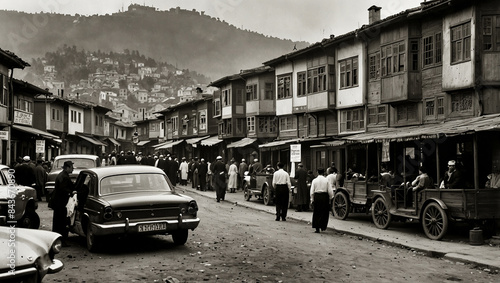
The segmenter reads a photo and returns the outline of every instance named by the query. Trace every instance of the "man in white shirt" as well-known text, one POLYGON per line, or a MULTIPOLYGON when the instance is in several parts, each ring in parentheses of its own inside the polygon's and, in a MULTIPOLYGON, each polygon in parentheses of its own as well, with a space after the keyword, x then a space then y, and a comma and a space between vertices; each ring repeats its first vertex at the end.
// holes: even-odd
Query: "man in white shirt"
POLYGON ((283 220, 281 221, 286 221, 287 212, 288 208, 289 200, 289 193, 291 186, 290 176, 287 172, 283 170, 284 164, 279 161, 277 165, 278 169, 273 175, 273 179, 272 184, 275 190, 275 194, 276 216, 276 221, 283 220))
POLYGON ((313 204, 312 228, 316 228, 315 233, 319 233, 320 229, 325 232, 329 219, 329 214, 331 209, 330 204, 330 200, 333 199, 334 194, 332 189, 332 185, 328 182, 327 178, 323 176, 324 174, 324 169, 320 168, 317 169, 318 175, 312 182, 310 191, 311 199, 311 204, 313 204))

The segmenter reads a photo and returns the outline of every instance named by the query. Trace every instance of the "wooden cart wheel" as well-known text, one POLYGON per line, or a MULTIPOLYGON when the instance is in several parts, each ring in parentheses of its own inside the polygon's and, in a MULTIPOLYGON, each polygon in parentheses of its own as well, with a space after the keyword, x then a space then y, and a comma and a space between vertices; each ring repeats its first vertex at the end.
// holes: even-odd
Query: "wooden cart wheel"
POLYGON ((245 183, 244 187, 243 191, 244 189, 244 199, 247 201, 249 201, 251 197, 250 190, 248 184, 249 183, 245 183))
POLYGON ((265 205, 267 206, 272 204, 271 197, 271 193, 269 187, 266 185, 263 190, 263 200, 265 205))
POLYGON ((446 213, 437 203, 433 202, 428 204, 423 211, 422 218, 421 222, 425 233, 427 237, 433 240, 439 240, 443 238, 447 231, 448 227, 448 219, 446 213))
POLYGON ((336 194, 335 195, 333 201, 333 213, 336 218, 341 220, 345 220, 349 214, 350 208, 349 200, 348 199, 344 192, 340 192, 336 194))
POLYGON ((373 221, 377 228, 383 229, 387 229, 388 228, 392 218, 392 216, 389 211, 385 202, 382 198, 377 198, 373 205, 372 206, 372 217, 373 221))

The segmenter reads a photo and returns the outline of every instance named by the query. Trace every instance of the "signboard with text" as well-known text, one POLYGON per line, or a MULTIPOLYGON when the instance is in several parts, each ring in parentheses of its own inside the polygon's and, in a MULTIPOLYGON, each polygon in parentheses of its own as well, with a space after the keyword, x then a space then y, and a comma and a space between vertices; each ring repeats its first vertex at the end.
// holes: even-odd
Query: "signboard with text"
POLYGON ((0 131, 0 140, 8 140, 8 131, 0 131))
POLYGON ((301 162, 301 144, 294 144, 290 145, 290 161, 293 162, 301 162))
POLYGON ((45 153, 45 140, 36 140, 36 148, 35 152, 38 153, 43 153, 41 154, 45 153))

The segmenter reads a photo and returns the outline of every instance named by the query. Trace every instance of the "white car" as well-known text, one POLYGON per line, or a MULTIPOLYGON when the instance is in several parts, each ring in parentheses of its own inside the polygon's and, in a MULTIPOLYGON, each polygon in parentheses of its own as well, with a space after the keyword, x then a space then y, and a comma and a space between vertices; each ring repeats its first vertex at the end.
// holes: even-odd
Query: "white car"
POLYGON ((0 227, 0 282, 41 282, 46 274, 55 273, 61 271, 64 265, 60 260, 55 259, 55 255, 60 252, 62 245, 61 246, 60 234, 48 231, 20 228, 4 227, 0 227))
MULTIPOLYGON (((101 161, 100 157, 96 155, 82 154, 69 154, 63 155, 56 156, 53 162, 51 170, 48 175, 47 180, 45 187, 46 195, 50 196, 55 187, 55 180, 58 174, 62 171, 62 167, 65 161, 71 161, 75 164, 73 166, 74 170, 70 176, 73 182, 75 181, 79 173, 82 169, 86 169, 93 168, 101 166, 101 161)), ((49 201, 49 196, 46 201, 49 201)))

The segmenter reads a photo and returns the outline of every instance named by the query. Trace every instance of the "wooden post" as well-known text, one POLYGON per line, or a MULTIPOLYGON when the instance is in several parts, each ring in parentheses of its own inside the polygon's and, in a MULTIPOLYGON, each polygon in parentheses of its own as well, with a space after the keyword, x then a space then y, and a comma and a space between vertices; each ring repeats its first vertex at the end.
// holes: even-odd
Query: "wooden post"
POLYGON ((436 167, 437 171, 436 173, 437 181, 437 185, 439 189, 441 177, 440 168, 439 149, 439 143, 436 142, 436 167))
POLYGON ((478 174, 479 176, 478 161, 478 151, 477 138, 477 134, 476 132, 473 136, 473 152, 474 172, 474 189, 478 189, 479 187, 479 179, 478 174))

